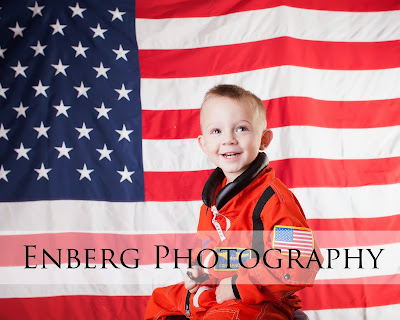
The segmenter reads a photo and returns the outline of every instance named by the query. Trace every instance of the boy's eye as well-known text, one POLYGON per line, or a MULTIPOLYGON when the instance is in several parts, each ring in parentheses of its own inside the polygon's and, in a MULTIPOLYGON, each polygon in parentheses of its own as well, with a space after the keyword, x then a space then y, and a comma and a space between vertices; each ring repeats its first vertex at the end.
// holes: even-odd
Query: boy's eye
POLYGON ((238 133, 239 132, 243 131, 247 131, 248 129, 248 128, 244 126, 241 126, 237 128, 238 133))
POLYGON ((211 132, 213 134, 217 134, 221 133, 220 129, 212 129, 211 132))

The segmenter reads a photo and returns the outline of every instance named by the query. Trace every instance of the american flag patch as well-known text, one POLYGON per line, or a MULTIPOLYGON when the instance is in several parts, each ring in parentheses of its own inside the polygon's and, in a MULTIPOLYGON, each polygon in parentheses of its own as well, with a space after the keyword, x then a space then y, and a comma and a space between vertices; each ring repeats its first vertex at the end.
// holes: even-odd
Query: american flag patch
POLYGON ((282 254, 288 254, 290 249, 295 249, 299 250, 302 256, 310 256, 314 248, 314 242, 312 233, 310 229, 297 227, 281 226, 274 226, 273 249, 280 249, 282 254))

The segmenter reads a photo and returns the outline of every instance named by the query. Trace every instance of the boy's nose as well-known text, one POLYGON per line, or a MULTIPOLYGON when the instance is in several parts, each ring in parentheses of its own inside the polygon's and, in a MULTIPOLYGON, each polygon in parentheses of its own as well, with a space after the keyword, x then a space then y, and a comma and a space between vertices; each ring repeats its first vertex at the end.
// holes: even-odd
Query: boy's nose
POLYGON ((223 144, 236 144, 237 142, 236 138, 235 138, 234 134, 230 133, 226 133, 228 134, 225 134, 223 140, 223 144))

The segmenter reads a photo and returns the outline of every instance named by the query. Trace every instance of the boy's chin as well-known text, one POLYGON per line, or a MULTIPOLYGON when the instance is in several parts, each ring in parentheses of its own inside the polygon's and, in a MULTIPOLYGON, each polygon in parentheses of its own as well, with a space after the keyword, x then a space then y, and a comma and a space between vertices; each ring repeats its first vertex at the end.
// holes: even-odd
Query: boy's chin
POLYGON ((224 171, 224 168, 221 168, 223 171, 225 175, 228 179, 228 181, 232 181, 242 174, 247 168, 237 168, 239 169, 226 168, 224 171))

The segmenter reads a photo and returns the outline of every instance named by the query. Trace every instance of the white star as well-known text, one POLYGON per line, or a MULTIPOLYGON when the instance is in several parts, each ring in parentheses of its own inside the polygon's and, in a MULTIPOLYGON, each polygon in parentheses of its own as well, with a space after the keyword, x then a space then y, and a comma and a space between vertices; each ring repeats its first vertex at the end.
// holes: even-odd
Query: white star
POLYGON ((97 119, 101 118, 103 116, 108 119, 109 119, 108 112, 113 108, 106 108, 104 104, 105 103, 102 103, 100 108, 94 108, 98 113, 98 115, 97 119))
POLYGON ((74 149, 72 148, 67 148, 65 144, 65 142, 63 142, 61 147, 55 147, 55 149, 59 152, 58 159, 62 157, 63 156, 67 157, 69 160, 70 158, 69 152, 74 149))
POLYGON ((17 154, 18 154, 17 156, 17 160, 18 160, 22 157, 23 157, 28 160, 29 160, 29 158, 27 154, 31 149, 32 148, 24 148, 22 141, 19 148, 20 149, 14 149, 17 154))
POLYGON ((26 112, 25 114, 26 110, 30 107, 29 106, 25 107, 24 108, 22 103, 21 101, 19 107, 15 107, 13 108, 16 112, 17 110, 17 118, 22 115, 23 116, 26 118, 26 112))
POLYGON ((78 180, 82 180, 84 178, 88 179, 90 182, 91 180, 90 174, 95 170, 91 169, 87 169, 87 167, 85 163, 82 169, 76 169, 81 175, 80 174, 80 179, 78 180))
POLYGON ((84 86, 83 82, 81 82, 80 87, 74 87, 78 92, 77 98, 78 98, 82 95, 86 97, 87 98, 88 98, 87 91, 92 87, 84 87, 84 86))
POLYGON ((73 17, 77 15, 81 17, 82 19, 83 17, 83 12, 87 10, 86 8, 80 8, 78 3, 77 2, 75 7, 69 6, 69 8, 73 11, 72 16, 73 17))
POLYGON ((51 168, 47 169, 44 167, 44 163, 42 163, 40 168, 38 169, 34 169, 38 174, 37 180, 41 179, 43 177, 48 180, 49 180, 48 173, 52 170, 51 168))
POLYGON ((122 58, 127 61, 128 61, 127 56, 126 58, 126 54, 130 52, 130 50, 123 50, 123 47, 120 45, 118 50, 114 49, 113 48, 113 52, 117 54, 116 60, 120 59, 121 58, 122 58))
POLYGON ((37 2, 35 0, 35 6, 33 7, 28 7, 28 9, 30 9, 33 13, 32 18, 36 16, 37 15, 38 15, 42 16, 42 12, 40 11, 45 7, 43 6, 38 6, 37 2))
POLYGON ((122 128, 122 130, 115 130, 120 136, 118 141, 122 141, 120 140, 125 139, 129 141, 129 142, 131 141, 129 135, 134 131, 132 130, 127 130, 127 128, 126 130, 125 123, 122 128))
POLYGON ((65 69, 69 67, 69 65, 63 65, 61 59, 59 59, 59 61, 57 65, 56 64, 52 64, 50 65, 56 69, 55 75, 59 74, 60 73, 61 73, 66 76, 67 76, 65 69))
POLYGON ((99 161, 103 159, 103 158, 107 158, 110 162, 111 160, 110 154, 114 151, 110 149, 107 149, 107 147, 105 143, 103 149, 96 149, 100 154, 100 156, 99 161))
POLYGON ((7 48, 2 49, 0 45, 0 57, 4 59, 4 57, 5 59, 4 54, 7 49, 7 48))
POLYGON ((104 33, 108 31, 108 29, 101 29, 100 24, 99 25, 98 23, 96 28, 90 28, 94 33, 93 38, 97 37, 98 36, 99 36, 104 39, 105 39, 104 34, 104 33))
POLYGON ((57 23, 49 25, 53 28, 53 32, 52 35, 57 34, 55 33, 59 33, 63 35, 64 37, 64 33, 63 29, 68 25, 61 25, 59 21, 59 20, 58 18, 56 22, 57 23))
POLYGON ((4 124, 1 124, 0 129, 0 138, 5 138, 3 139, 9 140, 7 134, 10 130, 11 129, 5 129, 3 125, 4 124))
POLYGON ((7 98, 5 94, 5 92, 9 90, 9 88, 3 88, 1 84, 0 82, 0 96, 4 97, 6 100, 7 98))
POLYGON ((49 127, 44 127, 43 121, 42 123, 41 121, 40 127, 34 127, 32 128, 38 132, 37 139, 38 139, 42 136, 46 137, 47 139, 48 137, 47 131, 51 128, 49 127))
POLYGON ((121 178, 120 183, 124 181, 124 180, 128 180, 131 184, 132 182, 131 175, 135 173, 135 171, 129 172, 126 166, 124 166, 124 171, 117 171, 121 176, 121 178))
POLYGON ((72 46, 72 48, 76 51, 75 58, 79 55, 81 55, 86 58, 86 53, 84 52, 90 48, 88 47, 83 47, 80 41, 79 40, 78 46, 72 46))
POLYGON ((33 56, 37 56, 39 54, 43 55, 44 56, 45 56, 44 51, 44 49, 48 46, 46 45, 42 46, 39 41, 37 41, 37 45, 35 46, 31 46, 32 49, 35 50, 35 55, 33 56))
POLYGON ((103 76, 108 79, 107 73, 110 69, 111 68, 106 68, 104 67, 102 61, 99 66, 100 67, 93 67, 93 69, 97 71, 97 75, 96 78, 100 78, 98 77, 103 76))
POLYGON ((80 134, 78 138, 78 140, 82 138, 82 137, 86 137, 89 141, 90 139, 89 133, 94 129, 90 128, 86 128, 86 126, 84 122, 81 128, 75 128, 80 134))
POLYGON ((67 110, 71 108, 70 106, 64 106, 63 100, 61 100, 60 103, 60 105, 54 105, 53 107, 57 109, 57 112, 56 117, 60 116, 58 115, 64 114, 67 118, 69 117, 67 111, 67 110))
POLYGON ((37 86, 33 86, 33 87, 36 91, 35 97, 36 97, 41 94, 45 96, 46 98, 47 96, 46 90, 50 87, 48 86, 43 86, 40 80, 39 81, 39 82, 37 86))
POLYGON ((110 10, 107 11, 113 15, 112 20, 113 22, 116 19, 120 19, 118 20, 123 21, 122 15, 126 14, 126 12, 120 12, 118 8, 117 7, 114 11, 110 10))
POLYGON ((130 99, 128 95, 132 90, 130 90, 126 89, 124 84, 122 84, 121 89, 115 89, 115 91, 119 93, 118 101, 119 100, 122 98, 126 98, 129 102, 130 100, 130 99))
POLYGON ((7 182, 8 182, 7 175, 7 174, 11 172, 11 170, 5 170, 3 166, 4 165, 1 165, 0 170, 0 180, 2 179, 6 181, 7 182))
POLYGON ((29 66, 25 66, 25 67, 21 65, 20 61, 18 61, 17 66, 13 67, 9 67, 12 68, 15 72, 15 78, 19 75, 21 75, 26 78, 27 77, 25 73, 25 71, 28 67, 29 66))
POLYGON ((10 27, 8 28, 14 32, 13 38, 14 38, 19 35, 19 36, 23 37, 23 30, 27 29, 24 27, 25 28, 20 27, 18 22, 16 22, 16 26, 13 28, 10 27))

